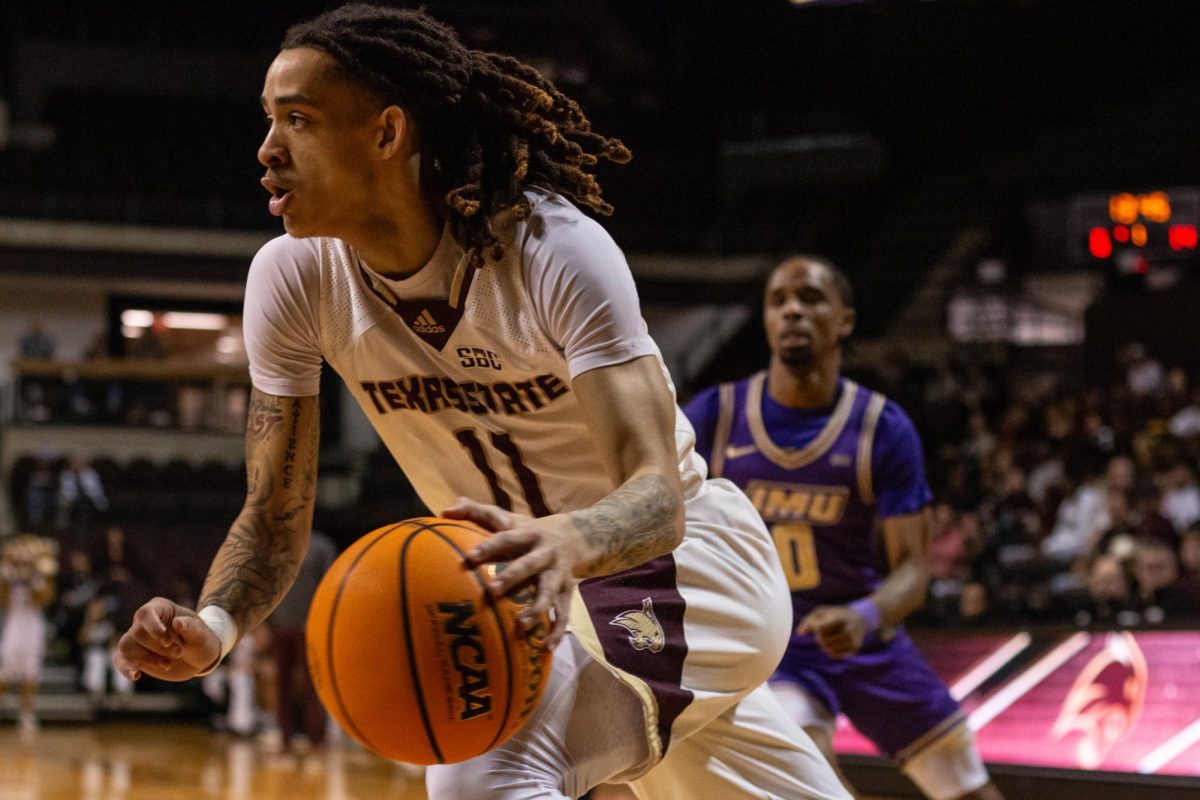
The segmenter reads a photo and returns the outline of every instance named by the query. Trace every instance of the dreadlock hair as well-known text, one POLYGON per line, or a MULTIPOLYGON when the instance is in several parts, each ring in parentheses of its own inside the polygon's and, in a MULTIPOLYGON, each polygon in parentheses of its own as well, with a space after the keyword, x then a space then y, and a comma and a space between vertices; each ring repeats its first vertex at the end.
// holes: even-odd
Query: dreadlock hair
POLYGON ((466 48, 452 29, 421 10, 398 9, 353 2, 291 27, 283 38, 282 49, 310 47, 328 54, 346 76, 365 87, 384 103, 400 105, 415 121, 420 137, 421 185, 432 197, 444 199, 451 233, 474 266, 481 266, 485 252, 498 261, 504 251, 492 227, 493 214, 507 209, 523 220, 531 207, 522 189, 533 185, 568 197, 602 215, 612 214, 613 207, 602 198, 600 186, 589 169, 601 159, 624 164, 632 155, 621 141, 596 134, 578 104, 561 93, 535 69, 509 56, 466 48))

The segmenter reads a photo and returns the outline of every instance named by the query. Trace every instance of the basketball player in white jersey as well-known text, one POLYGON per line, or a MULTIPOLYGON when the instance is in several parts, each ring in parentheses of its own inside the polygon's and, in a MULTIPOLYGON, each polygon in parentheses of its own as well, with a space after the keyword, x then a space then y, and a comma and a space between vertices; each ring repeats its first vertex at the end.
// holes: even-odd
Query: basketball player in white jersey
POLYGON ((271 212, 282 217, 287 234, 265 245, 250 267, 244 321, 253 387, 247 433, 248 497, 209 572, 197 613, 158 597, 140 608, 114 659, 124 673, 182 680, 211 670, 239 638, 264 620, 292 582, 310 534, 316 472, 318 376, 322 357, 341 375, 428 506, 446 516, 474 520, 496 533, 467 555, 474 563, 509 562, 489 588, 498 595, 529 578, 539 587, 525 624, 553 609, 554 669, 541 703, 523 730, 496 749, 464 763, 431 767, 426 782, 432 800, 575 798, 601 782, 629 782, 642 798, 847 798, 831 768, 763 686, 786 647, 792 614, 776 551, 752 506, 727 481, 706 482, 704 463, 692 452, 693 431, 675 404, 659 352, 646 333, 629 269, 611 237, 566 198, 607 213, 589 169, 600 157, 623 163, 630 155, 621 143, 595 134, 579 108, 532 69, 507 57, 468 50, 449 29, 421 12, 353 5, 292 28, 266 77, 262 100, 270 126, 259 152, 271 212))

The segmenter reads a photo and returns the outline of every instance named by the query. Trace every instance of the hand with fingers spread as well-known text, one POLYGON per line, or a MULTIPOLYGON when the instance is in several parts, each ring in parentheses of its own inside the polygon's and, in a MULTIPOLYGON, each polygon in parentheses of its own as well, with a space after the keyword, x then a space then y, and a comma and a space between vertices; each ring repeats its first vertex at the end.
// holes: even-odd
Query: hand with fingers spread
POLYGON ((442 517, 469 520, 494 533, 465 555, 472 567, 487 563, 506 562, 487 587, 494 597, 505 595, 518 586, 531 582, 537 588, 534 602, 520 614, 518 619, 524 630, 531 630, 546 613, 553 611, 548 645, 552 650, 565 634, 572 592, 580 577, 575 572, 585 561, 586 544, 580 531, 563 514, 536 518, 459 497, 454 505, 444 510, 442 517))
POLYGON ((120 639, 113 657, 114 666, 128 679, 137 681, 143 673, 159 679, 171 681, 184 681, 202 673, 215 662, 220 654, 221 643, 217 636, 196 612, 161 597, 155 597, 135 611, 131 627, 120 639))
POLYGON ((848 606, 819 606, 804 617, 796 630, 798 635, 813 634, 819 647, 829 656, 835 658, 843 658, 855 654, 861 649, 867 630, 867 625, 860 613, 848 606))

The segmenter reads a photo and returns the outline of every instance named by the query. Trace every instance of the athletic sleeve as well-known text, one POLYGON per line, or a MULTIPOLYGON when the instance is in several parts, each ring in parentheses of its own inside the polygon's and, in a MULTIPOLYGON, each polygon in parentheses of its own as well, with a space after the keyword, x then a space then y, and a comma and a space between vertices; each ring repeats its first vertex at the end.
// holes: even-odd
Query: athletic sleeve
POLYGON ((310 396, 318 394, 322 355, 318 334, 319 258, 317 239, 300 240, 282 235, 264 245, 252 261, 248 276, 244 303, 243 330, 253 386, 265 393, 278 396, 310 396))
POLYGON ((684 412, 694 427, 696 434, 695 449, 706 461, 710 460, 720 405, 719 386, 714 385, 705 389, 693 397, 684 408, 684 412))
POLYGON ((570 378, 596 368, 623 363, 658 351, 642 318, 634 280, 621 250, 600 225, 562 200, 547 198, 537 205, 525 228, 524 258, 529 290, 537 317, 547 334, 562 348, 570 378))
POLYGON ((915 513, 932 501, 932 495, 925 474, 923 449, 918 435, 909 417, 897 404, 889 400, 885 405, 876 429, 872 452, 872 478, 879 517, 886 518, 915 513))

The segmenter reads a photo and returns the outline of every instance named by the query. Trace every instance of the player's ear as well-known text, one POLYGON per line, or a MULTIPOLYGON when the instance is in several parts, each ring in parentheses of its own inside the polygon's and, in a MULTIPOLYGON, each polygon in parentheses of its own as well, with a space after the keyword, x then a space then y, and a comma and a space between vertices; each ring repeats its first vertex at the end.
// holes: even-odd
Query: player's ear
POLYGON ((842 318, 839 327, 839 340, 845 341, 853 332, 856 321, 856 311, 852 308, 844 308, 842 314, 842 318))
POLYGON ((377 120, 378 132, 377 146, 381 158, 387 160, 399 155, 405 156, 410 155, 415 146, 415 132, 410 123, 410 119, 404 110, 395 105, 391 105, 381 111, 377 120))

